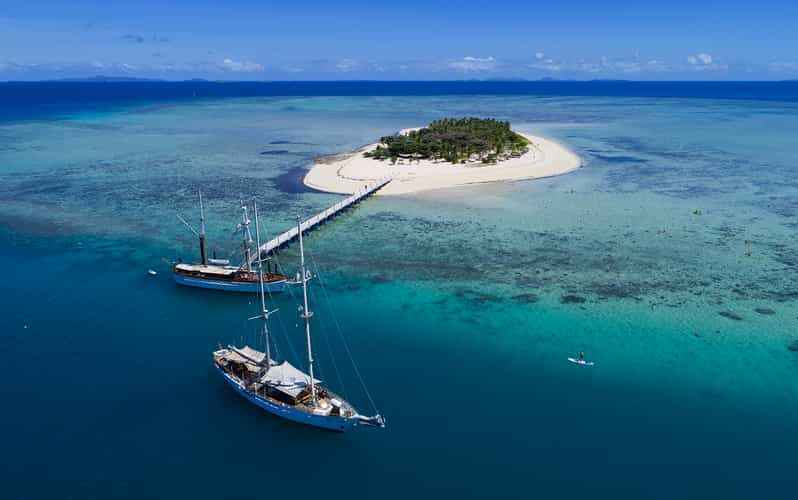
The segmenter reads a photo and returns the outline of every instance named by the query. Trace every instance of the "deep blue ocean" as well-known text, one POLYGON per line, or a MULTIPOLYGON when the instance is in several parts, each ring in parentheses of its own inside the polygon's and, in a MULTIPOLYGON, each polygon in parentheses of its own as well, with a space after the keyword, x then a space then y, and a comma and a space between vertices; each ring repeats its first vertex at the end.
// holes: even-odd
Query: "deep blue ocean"
POLYGON ((0 82, 0 118, 24 119, 37 116, 54 115, 90 109, 107 109, 127 103, 134 103, 240 97, 331 96, 461 96, 479 95, 512 96, 571 96, 669 98, 697 98, 759 100, 795 102, 798 98, 798 81, 764 82, 656 82, 600 81, 402 81, 390 82, 368 81, 308 82, 224 82, 202 81, 166 82, 156 81, 106 82, 0 82))
MULTIPOLYGON (((233 498, 237 497, 422 498, 795 499, 798 495, 798 153, 798 82, 650 82, 323 82, 225 83, 203 82, 0 82, 0 353, 3 498, 233 498), (338 435, 276 419, 242 400, 221 380, 210 362, 217 343, 258 343, 256 298, 176 287, 169 274, 169 261, 197 259, 196 239, 174 215, 197 221, 197 189, 204 191, 210 251, 237 260, 238 200, 257 195, 269 236, 289 228, 297 214, 310 215, 341 198, 305 189, 300 181, 315 157, 349 151, 386 134, 444 117, 475 115, 509 120, 517 130, 554 138, 580 155, 585 166, 572 174, 548 179, 373 198, 307 236, 310 265, 324 280, 311 286, 315 353, 324 382, 368 413, 369 403, 347 358, 339 327, 388 427, 338 435), (580 349, 597 364, 589 369, 565 362, 580 349)), ((295 296, 273 297, 275 347, 280 356, 304 367, 295 296)), ((299 264, 295 247, 278 255, 279 264, 291 275, 299 264)))

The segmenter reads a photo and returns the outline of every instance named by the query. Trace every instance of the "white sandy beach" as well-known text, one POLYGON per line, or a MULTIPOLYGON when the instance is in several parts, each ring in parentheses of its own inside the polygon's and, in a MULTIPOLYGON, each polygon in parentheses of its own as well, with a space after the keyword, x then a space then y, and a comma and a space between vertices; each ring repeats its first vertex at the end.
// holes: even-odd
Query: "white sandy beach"
POLYGON ((577 155, 558 143, 541 137, 523 134, 530 142, 529 151, 518 158, 511 158, 492 165, 477 163, 454 165, 447 162, 433 162, 429 160, 401 160, 393 166, 389 160, 382 161, 364 157, 362 153, 375 149, 378 143, 369 145, 349 154, 338 157, 329 157, 316 162, 304 179, 305 185, 321 191, 349 194, 363 188, 365 183, 391 176, 393 181, 376 194, 383 195, 398 195, 436 189, 441 189, 473 184, 525 180, 561 175, 580 168, 581 160, 577 155))

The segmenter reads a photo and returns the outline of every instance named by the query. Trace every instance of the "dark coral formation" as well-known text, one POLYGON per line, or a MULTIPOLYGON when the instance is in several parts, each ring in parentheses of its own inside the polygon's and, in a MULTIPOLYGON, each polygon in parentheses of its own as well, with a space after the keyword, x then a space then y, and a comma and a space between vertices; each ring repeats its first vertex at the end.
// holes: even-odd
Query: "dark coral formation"
POLYGON ((718 314, 721 316, 734 320, 739 321, 743 320, 743 317, 739 315, 729 311, 720 311, 718 314))
POLYGON ((538 302, 539 298, 537 294, 531 293, 522 293, 512 297, 513 300, 519 303, 530 304, 538 302))

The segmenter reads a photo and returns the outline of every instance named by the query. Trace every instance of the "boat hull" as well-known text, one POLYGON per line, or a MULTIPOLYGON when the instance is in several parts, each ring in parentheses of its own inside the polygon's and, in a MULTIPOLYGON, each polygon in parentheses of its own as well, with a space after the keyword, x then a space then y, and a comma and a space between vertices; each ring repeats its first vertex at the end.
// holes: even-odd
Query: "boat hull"
POLYGON ((277 403, 246 391, 236 380, 222 370, 218 365, 214 365, 217 370, 225 380, 237 393, 245 398, 255 405, 263 409, 276 416, 299 423, 338 432, 343 432, 356 425, 358 421, 353 418, 348 418, 337 416, 327 416, 310 414, 283 404, 277 403))
MULTIPOLYGON (((189 276, 178 273, 173 273, 175 283, 185 286, 208 289, 248 293, 260 293, 260 284, 257 282, 246 282, 222 280, 189 276)), ((264 289, 266 293, 276 293, 285 292, 287 285, 287 280, 282 280, 264 283, 264 289)))

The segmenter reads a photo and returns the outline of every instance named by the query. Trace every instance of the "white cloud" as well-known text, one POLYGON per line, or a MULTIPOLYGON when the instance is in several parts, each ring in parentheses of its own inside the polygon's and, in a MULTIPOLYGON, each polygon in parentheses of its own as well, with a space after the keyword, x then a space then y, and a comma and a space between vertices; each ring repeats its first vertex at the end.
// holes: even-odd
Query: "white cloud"
POLYGON ((778 61, 778 62, 769 63, 768 67, 770 70, 779 73, 798 73, 798 62, 792 61, 778 61))
POLYGON ((535 58, 539 60, 544 58, 545 56, 546 55, 542 52, 536 52, 535 54, 535 58))
POLYGON ((557 72, 563 69, 561 65, 557 64, 553 62, 547 62, 528 64, 529 68, 540 70, 557 72))
POLYGON ((711 55, 706 53, 700 53, 696 55, 689 55, 687 58, 688 63, 693 66, 704 65, 710 65, 713 63, 713 59, 711 55))
POLYGON ((447 64, 449 68, 467 72, 472 71, 484 71, 493 69, 496 65, 496 61, 492 56, 486 57, 480 57, 466 56, 459 60, 451 61, 447 64))
POLYGON ((570 75, 599 77, 597 76, 620 77, 650 73, 663 73, 673 70, 671 66, 659 60, 653 59, 646 61, 618 59, 613 59, 603 56, 596 60, 588 59, 579 59, 575 61, 561 61, 548 58, 536 60, 525 66, 528 68, 545 72, 570 75))
POLYGON ((671 66, 661 61, 655 59, 647 62, 644 70, 655 72, 667 72, 671 71, 671 66))
POLYGON ((687 62, 689 63, 689 67, 696 71, 712 71, 725 70, 729 69, 728 64, 718 63, 709 53, 699 53, 695 55, 689 55, 687 58, 687 62))
POLYGON ((341 59, 335 66, 338 71, 343 72, 348 72, 354 70, 358 66, 358 62, 353 59, 341 59))
POLYGON ((264 66, 258 63, 247 61, 237 61, 226 57, 221 64, 221 69, 233 72, 261 72, 264 70, 264 66))
POLYGON ((613 64, 613 68, 618 72, 627 74, 632 73, 638 73, 641 71, 641 67, 639 63, 635 61, 617 61, 613 64))

